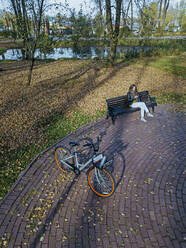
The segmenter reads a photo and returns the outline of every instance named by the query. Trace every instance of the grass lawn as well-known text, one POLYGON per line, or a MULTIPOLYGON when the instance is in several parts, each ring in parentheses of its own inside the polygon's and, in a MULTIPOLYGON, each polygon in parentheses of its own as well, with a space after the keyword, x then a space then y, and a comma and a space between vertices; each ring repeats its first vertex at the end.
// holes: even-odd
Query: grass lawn
POLYGON ((185 71, 186 69, 186 53, 181 56, 171 57, 133 59, 129 61, 119 62, 115 66, 111 67, 106 66, 102 61, 90 60, 83 61, 79 60, 65 60, 53 61, 45 63, 37 62, 33 72, 32 83, 30 87, 26 86, 28 71, 28 64, 21 62, 1 62, 0 81, 0 178, 0 199, 2 199, 9 190, 21 171, 25 169, 29 162, 40 152, 63 137, 91 121, 106 115, 106 106, 105 99, 108 98, 126 94, 131 83, 137 84, 138 90, 148 90, 152 96, 157 97, 159 103, 184 102, 185 98, 184 94, 185 90, 183 86, 186 85, 185 71))
POLYGON ((179 58, 175 57, 169 57, 156 59, 149 64, 149 65, 158 69, 163 70, 170 73, 183 78, 186 79, 186 62, 184 56, 179 58))

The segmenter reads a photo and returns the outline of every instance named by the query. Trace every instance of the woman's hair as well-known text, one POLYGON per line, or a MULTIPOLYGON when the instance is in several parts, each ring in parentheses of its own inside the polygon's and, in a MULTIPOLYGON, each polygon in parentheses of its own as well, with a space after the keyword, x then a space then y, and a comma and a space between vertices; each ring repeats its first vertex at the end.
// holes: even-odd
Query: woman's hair
POLYGON ((136 95, 137 92, 137 88, 135 84, 131 84, 129 88, 129 92, 133 95, 136 95), (133 89, 135 86, 135 92, 133 89))

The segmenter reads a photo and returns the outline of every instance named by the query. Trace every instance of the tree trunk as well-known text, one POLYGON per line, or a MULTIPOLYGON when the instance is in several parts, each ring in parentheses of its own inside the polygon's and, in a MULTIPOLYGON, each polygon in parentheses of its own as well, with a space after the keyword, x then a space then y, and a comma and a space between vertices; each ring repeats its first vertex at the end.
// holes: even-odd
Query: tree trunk
POLYGON ((113 37, 110 41, 110 56, 109 54, 110 59, 109 59, 111 63, 112 65, 116 56, 116 51, 117 47, 118 39, 117 37, 113 37))
POLYGON ((133 29, 133 0, 131 0, 131 32, 133 29))
POLYGON ((31 62, 29 72, 28 79, 28 83, 29 87, 31 85, 31 81, 32 73, 34 65, 35 59, 34 55, 37 45, 37 40, 39 39, 41 27, 41 22, 43 13, 43 9, 44 1, 46 0, 41 0, 41 2, 38 1, 38 16, 36 16, 36 12, 35 11, 34 6, 32 6, 35 19, 34 21, 35 21, 37 28, 36 33, 35 31, 36 35, 36 38, 34 42, 33 47, 31 44, 31 62))
POLYGON ((160 1, 159 5, 160 3, 159 9, 158 22, 158 28, 160 29, 161 22, 161 18, 162 6, 162 1, 164 0, 160 0, 160 1))
POLYGON ((163 16, 163 24, 164 26, 165 22, 167 12, 169 5, 170 0, 165 0, 164 3, 163 16))
POLYGON ((35 59, 36 58, 32 57, 29 70, 28 79, 28 86, 32 85, 31 84, 31 81, 32 73, 34 65, 35 59))
POLYGON ((28 85, 32 84, 31 83, 31 77, 35 59, 34 56, 35 51, 37 46, 37 40, 38 42, 40 36, 41 22, 44 9, 44 4, 45 0, 29 0, 31 1, 23 0, 10 0, 10 2, 14 11, 15 16, 16 20, 16 29, 18 30, 19 38, 20 36, 23 40, 25 51, 22 55, 26 57, 25 58, 30 60, 30 66, 28 78, 28 85), (33 41, 30 40, 33 35, 34 32, 34 39, 35 39, 33 44, 29 43, 33 41))
POLYGON ((102 1, 100 0, 98 0, 99 9, 101 17, 102 16, 103 16, 102 3, 102 1))
POLYGON ((110 40, 110 50, 109 59, 112 65, 116 56, 116 50, 118 42, 118 38, 120 27, 121 10, 121 6, 122 0, 116 0, 116 4, 115 23, 115 28, 113 28, 112 16, 111 7, 111 1, 109 0, 105 0, 106 2, 106 15, 107 27, 110 40))

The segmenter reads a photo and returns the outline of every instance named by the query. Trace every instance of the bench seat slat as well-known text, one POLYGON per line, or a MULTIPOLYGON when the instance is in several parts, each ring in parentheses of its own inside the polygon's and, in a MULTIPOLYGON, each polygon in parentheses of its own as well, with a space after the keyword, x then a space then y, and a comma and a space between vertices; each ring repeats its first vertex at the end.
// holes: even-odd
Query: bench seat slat
POLYGON ((115 115, 119 114, 126 113, 134 112, 138 110, 140 110, 140 108, 124 108, 120 109, 115 109, 112 111, 114 115, 117 114, 115 115))
POLYGON ((109 104, 109 107, 113 107, 122 106, 126 107, 130 105, 129 104, 128 102, 119 102, 121 103, 117 103, 109 104))

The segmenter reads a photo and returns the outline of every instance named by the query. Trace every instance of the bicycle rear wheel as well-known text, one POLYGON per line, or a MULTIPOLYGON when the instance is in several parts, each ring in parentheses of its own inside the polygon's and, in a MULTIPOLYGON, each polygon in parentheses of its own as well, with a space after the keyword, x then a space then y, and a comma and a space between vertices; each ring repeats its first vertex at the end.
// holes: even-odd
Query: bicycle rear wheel
POLYGON ((60 147, 56 147, 55 152, 55 160, 57 164, 59 169, 63 172, 65 173, 68 172, 72 171, 72 167, 71 169, 70 165, 74 165, 73 164, 73 160, 74 159, 70 158, 69 159, 67 158, 71 156, 71 153, 69 149, 63 146, 58 146, 60 147), (65 164, 63 161, 64 159, 66 162, 65 164), (67 165, 68 163, 69 165, 67 165))
POLYGON ((88 174, 88 183, 92 191, 98 195, 102 197, 107 197, 111 196, 114 193, 115 189, 115 182, 113 177, 104 169, 102 169, 94 168, 90 170, 88 174))

